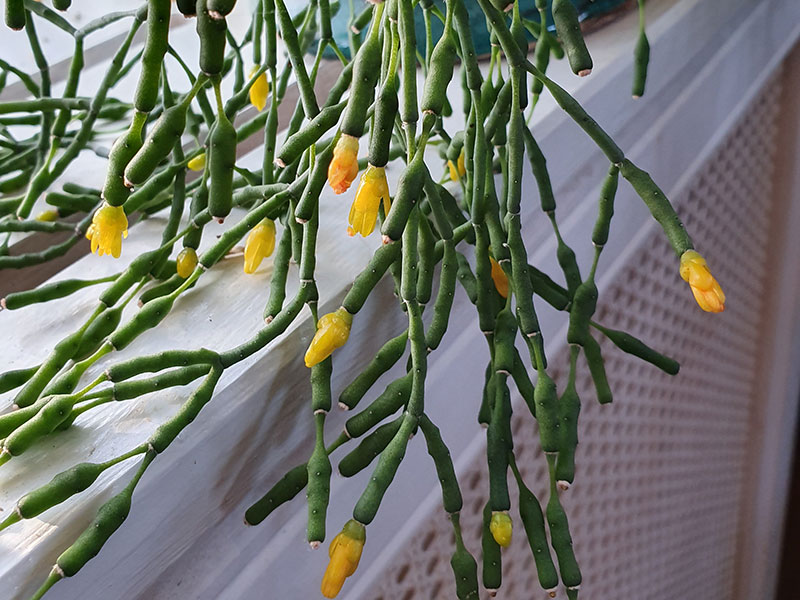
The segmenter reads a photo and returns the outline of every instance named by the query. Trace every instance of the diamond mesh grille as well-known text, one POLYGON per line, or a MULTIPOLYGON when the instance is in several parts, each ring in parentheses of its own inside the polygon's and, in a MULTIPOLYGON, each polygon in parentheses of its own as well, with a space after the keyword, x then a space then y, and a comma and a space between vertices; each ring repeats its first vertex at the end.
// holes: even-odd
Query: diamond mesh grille
MULTIPOLYGON (((716 599, 732 598, 740 506, 748 466, 747 443, 753 425, 749 418, 758 397, 755 387, 764 276, 767 267, 772 168, 779 111, 779 74, 753 103, 675 202, 730 299, 723 319, 710 317, 698 310, 678 276, 673 253, 661 235, 650 236, 639 248, 636 265, 625 267, 602 289, 597 321, 630 332, 678 359, 683 368, 675 378, 602 342, 608 375, 616 397, 613 405, 599 406, 586 368, 580 368, 578 386, 582 401, 575 485, 561 496, 569 517, 576 553, 583 572, 582 598, 599 599, 663 600, 689 597, 699 590, 712 590, 716 599)), ((391 561, 391 572, 379 578, 367 597, 382 600, 417 600, 456 597, 449 560, 454 544, 448 519, 434 517, 426 522, 427 535, 412 536, 410 544, 391 561)), ((503 552, 503 584, 498 599, 544 598, 515 507, 511 508, 517 529, 511 547, 503 552)), ((548 491, 546 466, 530 416, 519 410, 514 419, 515 447, 522 476, 544 506, 548 491)), ((481 513, 488 484, 484 461, 479 461, 461 477, 464 506, 461 519, 468 548, 479 558, 481 513)), ((564 388, 568 350, 550 359, 560 389, 564 388)))

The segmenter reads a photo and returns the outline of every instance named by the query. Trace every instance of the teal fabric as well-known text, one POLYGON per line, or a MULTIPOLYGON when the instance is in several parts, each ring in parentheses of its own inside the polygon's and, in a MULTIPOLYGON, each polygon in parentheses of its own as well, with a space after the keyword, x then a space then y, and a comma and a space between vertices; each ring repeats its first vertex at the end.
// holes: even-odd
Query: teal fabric
MULTIPOLYGON (((484 55, 490 53, 490 44, 485 19, 476 0, 465 0, 470 17, 476 50, 479 55, 484 55)), ((627 0, 571 0, 578 10, 581 20, 601 15, 623 4, 627 0)), ((350 13, 348 0, 340 0, 341 7, 333 19, 334 38, 341 49, 347 54, 348 39, 347 26, 350 19, 350 13)), ((418 45, 420 52, 424 52, 425 44, 425 31, 421 7, 417 5, 415 10, 416 20, 416 33, 418 45)), ((521 11, 524 17, 538 22, 538 12, 535 8, 534 1, 524 2, 525 8, 521 11)), ((442 31, 442 23, 434 17, 432 24, 434 40, 438 39, 442 31)), ((364 0, 353 0, 355 14, 360 13, 367 4, 364 0)), ((435 0, 436 4, 444 11, 444 0, 435 0)), ((551 16, 548 21, 548 28, 554 32, 551 16)), ((332 51, 326 50, 326 57, 335 57, 332 51)), ((297 2, 301 7, 305 2, 297 2)))

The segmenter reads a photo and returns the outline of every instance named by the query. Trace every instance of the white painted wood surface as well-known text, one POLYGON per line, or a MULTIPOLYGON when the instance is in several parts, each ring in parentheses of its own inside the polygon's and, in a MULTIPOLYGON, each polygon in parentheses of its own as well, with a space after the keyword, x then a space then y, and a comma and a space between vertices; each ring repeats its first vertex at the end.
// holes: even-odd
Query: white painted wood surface
MULTIPOLYGON (((57 584, 53 598, 184 599, 316 598, 327 552, 311 552, 304 541, 304 508, 301 501, 283 507, 258 528, 242 526, 242 514, 286 469, 306 459, 312 434, 307 377, 301 357, 313 329, 306 313, 290 334, 224 375, 214 401, 147 473, 135 494, 132 514, 99 555, 75 578, 57 584)), ((798 37, 798 4, 792 0, 768 0, 755 6, 745 0, 716 1, 687 0, 654 5, 649 31, 653 49, 648 95, 635 104, 629 98, 633 37, 632 16, 588 38, 597 68, 586 81, 568 76, 564 63, 554 65, 553 77, 576 96, 638 164, 650 171, 669 194, 677 191, 751 93, 798 37)), ((7 512, 19 496, 81 459, 102 460, 138 444, 184 400, 188 390, 177 389, 85 415, 72 430, 55 436, 0 469, 0 507, 7 512)), ((259 326, 270 273, 264 266, 254 278, 242 275, 239 261, 227 261, 204 276, 198 286, 182 297, 165 323, 133 343, 120 357, 172 347, 230 347, 248 338, 259 326)), ((457 302, 444 350, 433 354, 428 387, 429 409, 451 447, 458 468, 480 459, 484 438, 474 419, 485 361, 484 343, 462 294, 457 302)), ((0 598, 25 599, 45 576, 55 558, 91 519, 96 508, 126 481, 128 464, 108 474, 79 498, 0 534, 0 598)), ((535 126, 558 193, 561 227, 583 263, 590 257, 589 238, 598 183, 606 167, 593 145, 544 97, 535 126)), ((355 600, 390 568, 393 555, 416 524, 437 514, 438 490, 422 444, 414 442, 370 532, 363 563, 342 597, 355 600)), ((0 329, 8 341, 0 363, 1 370, 32 365, 90 311, 96 290, 88 290, 68 299, 0 315, 0 329)), ((333 307, 378 242, 342 235, 350 199, 325 195, 323 203, 319 283, 324 308, 333 307)), ((386 338, 404 327, 388 286, 384 286, 357 317, 349 344, 337 353, 334 393, 342 388, 386 338)), ((626 263, 640 238, 655 232, 642 206, 626 186, 621 186, 613 239, 604 254, 601 272, 607 278, 626 263)), ((58 276, 112 273, 157 238, 155 223, 143 223, 132 230, 119 263, 89 255, 58 276)), ((364 476, 348 482, 334 476, 329 521, 331 532, 345 521, 364 484, 364 476)), ((541 248, 530 258, 555 276, 552 244, 536 207, 525 221, 526 237, 541 248)), ((564 323, 560 316, 544 310, 545 336, 553 341, 564 323)), ((344 417, 334 412, 327 430, 334 436, 344 417)), ((777 512, 769 521, 773 527, 782 520, 777 512)), ((457 85, 449 91, 454 104, 457 85)), ((533 185, 529 172, 523 185, 533 185)))

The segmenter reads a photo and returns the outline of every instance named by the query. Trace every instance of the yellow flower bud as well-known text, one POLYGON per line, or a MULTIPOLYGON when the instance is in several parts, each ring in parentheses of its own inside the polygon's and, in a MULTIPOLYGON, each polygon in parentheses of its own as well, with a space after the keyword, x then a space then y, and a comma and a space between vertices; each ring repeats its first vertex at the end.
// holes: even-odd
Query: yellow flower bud
POLYGON ((503 298, 508 298, 509 290, 509 282, 506 274, 497 261, 492 257, 490 257, 491 269, 491 277, 498 292, 503 298))
POLYGON ((305 365, 310 368, 321 362, 331 355, 334 350, 343 346, 348 341, 353 316, 341 307, 334 312, 327 314, 319 319, 314 337, 305 355, 305 365))
POLYGON ((356 521, 351 519, 344 527, 342 531, 332 541, 329 548, 330 561, 321 582, 321 592, 325 598, 335 598, 341 589, 346 578, 354 573, 359 563, 366 537, 365 527, 356 521))
POLYGON ((333 156, 328 169, 328 182, 336 194, 340 194, 344 192, 348 189, 358 173, 358 160, 357 162, 359 144, 357 138, 343 133, 334 147, 333 156))
POLYGON ((58 210, 53 209, 43 211, 36 216, 37 221, 49 222, 53 222, 57 220, 59 216, 58 210))
POLYGON ((273 220, 264 218, 257 226, 253 228, 247 238, 244 253, 244 273, 249 274, 254 273, 264 258, 270 256, 273 252, 275 246, 276 228, 273 220))
POLYGON ((205 153, 201 153, 195 157, 190 160, 187 164, 188 168, 193 171, 202 171, 205 167, 206 161, 206 157, 205 153))
POLYGON ((388 214, 391 206, 389 195, 389 190, 384 168, 368 165, 366 171, 362 174, 355 198, 350 211, 348 220, 350 225, 347 233, 352 236, 358 233, 365 237, 371 234, 375 227, 381 200, 383 200, 385 213, 388 214))
POLYGON ((695 299, 700 307, 705 311, 718 313, 724 311, 725 296, 720 286, 711 273, 704 258, 697 252, 693 250, 687 250, 680 258, 680 276, 689 283, 695 299))
MULTIPOLYGON (((269 92, 269 84, 266 76, 266 72, 262 72, 256 79, 249 91, 249 97, 251 104, 256 107, 259 112, 265 108, 267 99, 269 92)), ((260 66, 256 65, 252 69, 249 76, 252 78, 259 70, 260 66)))
POLYGON ((449 170, 449 174, 451 181, 456 182, 466 174, 464 149, 463 146, 455 163, 451 160, 446 161, 449 170))
POLYGON ((447 160, 447 164, 451 181, 456 182, 459 180, 459 176, 456 164, 454 164, 452 160, 447 160))
POLYGON ((122 239, 127 237, 128 222, 124 210, 121 206, 114 206, 104 203, 94 214, 91 224, 85 236, 91 241, 91 251, 100 255, 110 254, 115 258, 120 257, 122 239))
POLYGON ((198 264, 198 258, 195 249, 186 246, 178 255, 176 261, 176 271, 179 276, 184 279, 190 276, 198 264))
POLYGON ((513 526, 510 516, 505 512, 493 512, 492 515, 489 528, 495 541, 502 547, 507 547, 511 544, 513 526))

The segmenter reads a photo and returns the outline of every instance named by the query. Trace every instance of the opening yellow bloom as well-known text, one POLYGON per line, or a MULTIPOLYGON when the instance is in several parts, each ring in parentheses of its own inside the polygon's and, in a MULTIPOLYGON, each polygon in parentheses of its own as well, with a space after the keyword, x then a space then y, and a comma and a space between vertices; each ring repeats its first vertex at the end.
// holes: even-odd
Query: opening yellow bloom
POLYGON ((331 162, 328 168, 328 182, 336 194, 340 194, 344 192, 348 189, 358 173, 358 164, 357 159, 359 143, 357 138, 343 133, 335 145, 331 162))
POLYGON ((121 206, 114 206, 104 203, 94 214, 91 224, 85 236, 91 241, 91 252, 99 255, 110 254, 115 258, 120 257, 122 239, 127 237, 128 222, 124 210, 121 206))
POLYGON ((451 160, 447 160, 447 164, 451 181, 456 182, 466 174, 464 150, 463 147, 455 163, 451 160))
POLYGON ((189 277, 196 267, 198 263, 198 258, 195 249, 186 246, 178 255, 176 261, 176 272, 181 278, 185 278, 189 277))
POLYGON ((348 341, 353 316, 341 307, 334 312, 327 314, 319 319, 314 337, 305 355, 305 365, 310 368, 321 362, 331 355, 334 350, 343 346, 348 341))
POLYGON ((451 181, 456 182, 459 180, 459 176, 456 164, 451 160, 447 160, 447 164, 451 181))
POLYGON ((321 582, 321 592, 325 598, 335 598, 341 589, 346 578, 354 573, 359 563, 366 537, 365 526, 352 519, 345 524, 342 531, 332 541, 329 548, 330 561, 321 582))
POLYGON ((497 261, 492 257, 490 257, 491 269, 491 277, 498 292, 503 298, 508 298, 509 290, 509 282, 506 274, 497 261))
POLYGON ((389 190, 384 168, 368 165, 366 171, 362 174, 357 192, 349 214, 349 220, 348 234, 352 236, 358 233, 365 237, 371 234, 375 227, 381 200, 383 200, 385 213, 388 214, 391 206, 389 195, 389 190))
MULTIPOLYGON (((269 84, 266 76, 266 72, 262 72, 256 79, 249 91, 249 97, 251 104, 256 107, 259 112, 265 108, 267 99, 269 92, 269 84)), ((256 65, 252 69, 249 75, 251 79, 259 70, 260 66, 256 65)))
POLYGON ((193 171, 202 171, 205 167, 206 161, 206 157, 205 153, 202 153, 197 156, 191 159, 187 164, 188 168, 193 171))
POLYGON ((507 547, 511 544, 513 526, 510 516, 504 512, 493 512, 491 519, 489 528, 495 541, 502 547, 507 547))
POLYGON ((724 311, 725 296, 720 286, 711 273, 704 258, 697 252, 693 250, 687 250, 680 258, 680 276, 689 283, 695 299, 700 307, 705 311, 718 313, 724 311))
POLYGON ((274 221, 265 218, 251 231, 246 240, 244 254, 244 273, 251 274, 255 272, 264 258, 269 256, 273 253, 275 245, 276 229, 274 221))
POLYGON ((466 173, 465 160, 465 154, 463 146, 457 160, 457 169, 459 176, 463 177, 466 173))

